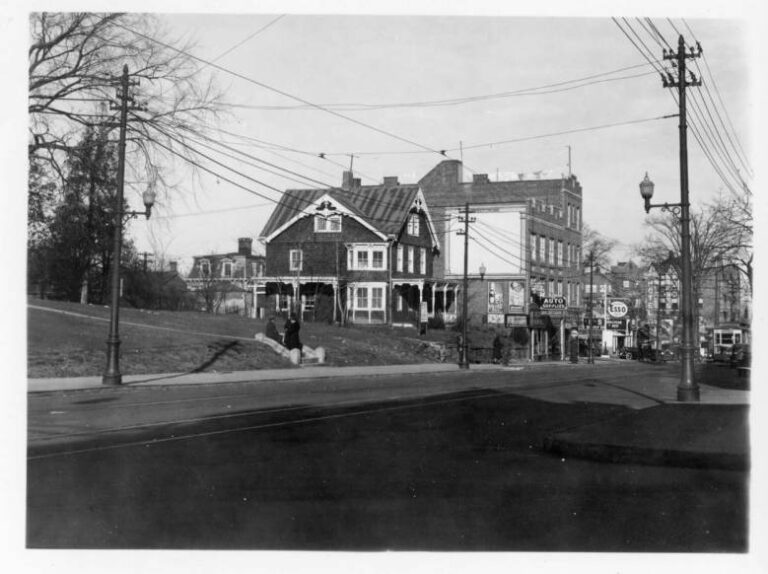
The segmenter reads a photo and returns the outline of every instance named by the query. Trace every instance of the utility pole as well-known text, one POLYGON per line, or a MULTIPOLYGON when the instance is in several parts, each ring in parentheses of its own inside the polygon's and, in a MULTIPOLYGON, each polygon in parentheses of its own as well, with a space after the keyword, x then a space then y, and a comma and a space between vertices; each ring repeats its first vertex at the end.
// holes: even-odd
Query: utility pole
MULTIPOLYGON (((126 134, 128 102, 133 101, 133 97, 128 94, 129 86, 138 84, 138 81, 129 81, 128 66, 124 64, 120 81, 120 87, 117 96, 120 101, 119 141, 118 148, 117 185, 114 210, 114 231, 111 278, 111 302, 110 325, 107 343, 107 363, 102 379, 102 385, 122 385, 122 377, 119 366, 119 349, 120 345, 119 330, 120 264, 122 247, 123 217, 127 215, 133 217, 143 213, 149 219, 155 196, 154 188, 144 193, 145 212, 123 212, 126 134)), ((135 109, 143 109, 138 106, 131 106, 135 109)))
POLYGON ((459 351, 460 355, 459 368, 464 369, 469 369, 468 352, 468 251, 468 237, 469 223, 476 220, 470 217, 469 203, 466 202, 463 217, 459 216, 459 222, 464 222, 464 229, 457 232, 460 235, 464 235, 464 258, 463 281, 462 296, 463 294, 463 313, 462 336, 461 348, 459 351))
POLYGON ((590 295, 588 303, 588 363, 590 364, 594 363, 592 347, 592 334, 593 312, 594 285, 593 280, 594 256, 594 250, 590 250, 590 256, 589 260, 590 266, 590 295))
POLYGON ((677 390, 678 402, 696 402, 700 400, 699 388, 695 380, 694 365, 694 304, 693 300, 690 228, 690 207, 688 183, 686 93, 686 88, 690 86, 700 86, 702 81, 690 73, 691 79, 686 81, 686 59, 700 57, 702 52, 701 47, 697 41, 697 51, 692 47, 686 52, 684 37, 680 34, 677 52, 664 50, 663 59, 672 61, 678 72, 677 80, 669 72, 666 77, 662 77, 664 87, 678 88, 679 120, 679 137, 680 149, 679 153, 681 194, 680 211, 681 236, 682 308, 683 329, 681 378, 677 390))

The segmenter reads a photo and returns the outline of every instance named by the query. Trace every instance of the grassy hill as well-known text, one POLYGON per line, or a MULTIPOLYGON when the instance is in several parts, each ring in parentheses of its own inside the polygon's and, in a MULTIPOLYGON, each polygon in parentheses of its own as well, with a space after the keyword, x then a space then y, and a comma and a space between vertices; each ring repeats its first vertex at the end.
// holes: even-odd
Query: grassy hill
MULTIPOLYGON (((264 321, 244 318, 236 315, 216 315, 194 312, 147 311, 120 307, 120 369, 123 375, 180 372, 215 372, 283 368, 291 368, 291 364, 267 347, 252 340, 255 334, 264 330, 264 321)), ((102 375, 105 365, 110 311, 108 307, 35 299, 28 299, 27 348, 28 377, 65 377, 102 375)), ((344 327, 315 323, 304 323, 301 332, 302 343, 311 347, 323 346, 326 350, 327 364, 335 366, 404 364, 434 361, 438 359, 417 335, 415 329, 394 329, 387 327, 344 327)), ((427 338, 436 341, 453 340, 454 334, 449 331, 431 331, 427 338)))

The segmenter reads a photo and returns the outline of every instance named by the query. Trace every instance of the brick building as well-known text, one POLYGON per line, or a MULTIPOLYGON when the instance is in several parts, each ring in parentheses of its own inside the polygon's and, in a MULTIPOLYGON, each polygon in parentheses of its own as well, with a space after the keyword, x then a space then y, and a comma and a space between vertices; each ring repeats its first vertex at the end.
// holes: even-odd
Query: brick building
MULTIPOLYGON (((578 327, 581 301, 582 265, 582 188, 575 176, 552 179, 522 179, 511 181, 491 181, 486 174, 474 174, 472 181, 463 182, 461 161, 449 160, 440 163, 419 181, 434 217, 437 234, 441 239, 442 264, 435 268, 436 283, 460 284, 463 276, 464 237, 456 234, 464 229, 464 212, 469 208, 468 291, 468 317, 471 324, 527 329, 529 338, 528 351, 532 357, 562 353, 568 330, 578 327), (547 302, 555 299, 566 306, 563 310, 549 310, 547 302)), ((455 319, 455 314, 447 313, 448 322, 455 319)))

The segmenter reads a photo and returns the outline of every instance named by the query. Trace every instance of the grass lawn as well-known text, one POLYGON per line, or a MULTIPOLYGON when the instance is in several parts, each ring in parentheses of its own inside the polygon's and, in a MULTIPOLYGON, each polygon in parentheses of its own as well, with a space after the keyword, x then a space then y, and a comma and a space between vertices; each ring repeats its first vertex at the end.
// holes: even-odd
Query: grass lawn
MULTIPOLYGON (((213 315, 196 312, 149 311, 120 307, 120 370, 124 375, 135 374, 191 372, 218 372, 261 369, 290 368, 291 364, 269 348, 253 341, 254 334, 264 331, 264 322, 235 315, 213 315)), ((28 377, 56 377, 97 376, 102 374, 106 363, 106 340, 108 335, 110 311, 108 307, 35 299, 28 299, 27 352, 28 377)), ((321 346, 326 349, 327 364, 336 366, 405 364, 434 361, 438 359, 427 347, 414 329, 392 328, 384 326, 341 327, 319 323, 303 323, 301 333, 302 342, 313 348, 321 346)), ((456 334, 447 330, 430 332, 426 338, 438 341, 452 341, 456 334)))

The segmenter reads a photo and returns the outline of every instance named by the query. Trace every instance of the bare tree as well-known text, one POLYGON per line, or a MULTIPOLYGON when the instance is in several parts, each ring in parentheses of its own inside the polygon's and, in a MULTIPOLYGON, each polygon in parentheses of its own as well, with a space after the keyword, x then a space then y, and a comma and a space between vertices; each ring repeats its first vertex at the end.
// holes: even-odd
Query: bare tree
POLYGON ((163 177, 161 166, 175 158, 172 144, 174 138, 185 138, 185 128, 193 126, 197 129, 222 110, 220 96, 215 90, 212 78, 201 73, 203 66, 190 53, 192 45, 171 39, 158 18, 149 14, 57 13, 34 13, 30 16, 29 79, 29 135, 28 150, 30 163, 58 175, 63 182, 67 179, 66 161, 87 126, 115 124, 116 112, 110 114, 108 104, 115 101, 117 82, 124 63, 128 66, 131 79, 141 83, 131 87, 132 102, 143 104, 147 111, 133 111, 130 120, 133 158, 126 165, 126 183, 152 184, 161 183, 160 190, 172 187, 163 177))
POLYGON ((582 228, 582 253, 585 260, 592 258, 593 266, 597 268, 608 269, 610 265, 610 256, 617 243, 616 240, 607 237, 601 234, 589 226, 584 224, 582 228))

